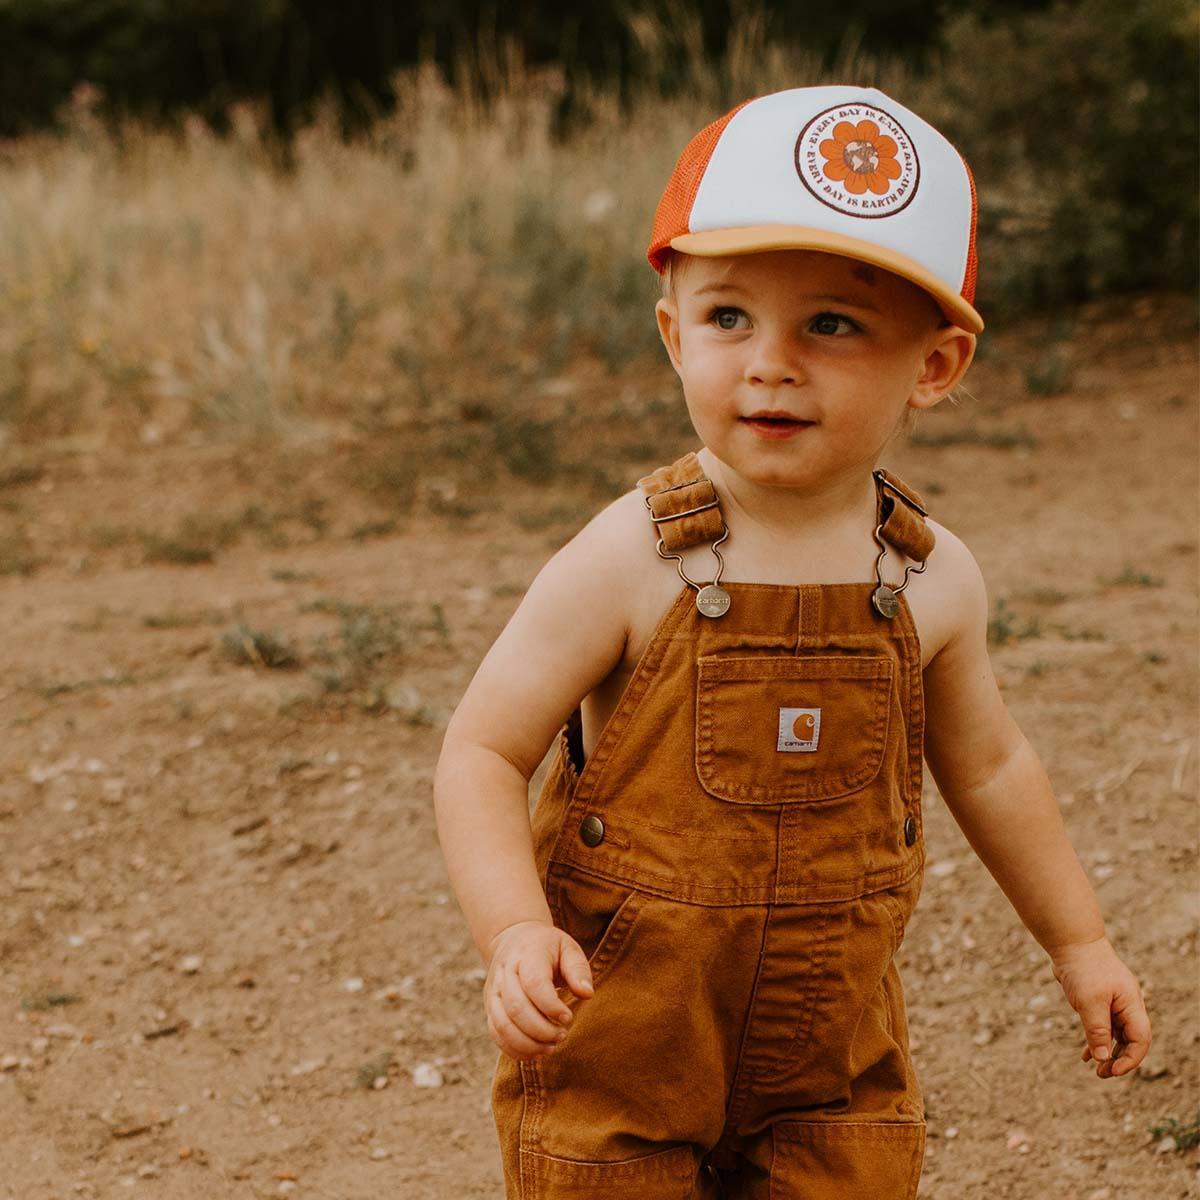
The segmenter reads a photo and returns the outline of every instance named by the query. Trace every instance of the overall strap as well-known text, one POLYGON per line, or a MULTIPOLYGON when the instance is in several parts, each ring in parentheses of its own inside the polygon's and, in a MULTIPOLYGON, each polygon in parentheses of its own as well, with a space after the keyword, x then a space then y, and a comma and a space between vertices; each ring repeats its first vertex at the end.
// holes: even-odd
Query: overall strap
POLYGON ((910 558, 923 564, 934 547, 935 537, 925 520, 927 513, 921 496, 892 473, 882 468, 873 472, 877 484, 878 508, 877 523, 880 527, 880 536, 910 558))
MULTIPOLYGON (((665 550, 672 553, 719 538, 725 527, 716 488, 704 472, 695 452, 689 452, 671 464, 661 467, 637 481, 665 550)), ((874 473, 877 485, 879 533, 887 542, 916 562, 924 562, 933 549, 935 537, 925 520, 927 512, 920 494, 889 471, 878 468, 874 473)))
POLYGON ((726 529, 714 485, 704 472, 695 452, 689 452, 676 461, 660 468, 637 481, 664 549, 671 553, 720 538, 726 529))

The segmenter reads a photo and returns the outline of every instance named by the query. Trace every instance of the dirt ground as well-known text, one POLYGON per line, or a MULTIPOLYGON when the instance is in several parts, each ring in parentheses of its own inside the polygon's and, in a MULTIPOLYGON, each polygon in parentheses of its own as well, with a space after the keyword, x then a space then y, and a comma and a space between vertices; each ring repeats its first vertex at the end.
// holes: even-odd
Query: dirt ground
MULTIPOLYGON (((0 789, 0 1199, 140 1196, 458 1199, 502 1195, 487 1093, 496 1056, 481 1014, 481 966, 447 886, 431 812, 431 777, 446 719, 481 656, 543 561, 581 522, 578 497, 552 486, 506 483, 482 512, 415 510, 365 536, 351 500, 333 495, 328 522, 273 548, 247 537, 197 565, 167 562, 106 530, 256 494, 243 451, 179 436, 132 445, 83 440, 2 449, 0 517, 23 528, 30 560, 0 583, 7 661, 0 697, 5 743, 0 789)), ((926 792, 929 876, 900 959, 931 1133, 921 1195, 926 1200, 1200 1197, 1199 1156, 1150 1131, 1168 1117, 1194 1124, 1200 1097, 1197 949, 1197 376, 1192 301, 1160 296, 1080 312, 1072 342, 1048 348, 1039 322, 995 337, 967 380, 974 399, 931 415, 885 462, 927 495, 933 515, 963 536, 982 565, 996 614, 995 664, 1012 711, 1044 758, 1116 943, 1143 981, 1156 1030, 1151 1058, 1135 1078, 1102 1082, 1079 1059, 1080 1033, 1039 951, 968 847, 930 783, 926 792), (1043 366, 1061 372, 1066 389, 1049 395, 1043 366)), ((611 470, 628 481, 696 444, 683 435, 611 470)), ((647 385, 673 404, 674 381, 664 370, 647 385)))

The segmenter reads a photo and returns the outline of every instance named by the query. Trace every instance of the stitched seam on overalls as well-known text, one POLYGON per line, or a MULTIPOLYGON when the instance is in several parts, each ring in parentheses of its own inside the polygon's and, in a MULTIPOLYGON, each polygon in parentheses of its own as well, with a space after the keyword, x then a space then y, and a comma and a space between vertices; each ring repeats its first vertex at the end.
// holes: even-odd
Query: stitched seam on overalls
POLYGON ((662 664, 678 626, 689 613, 683 602, 691 589, 685 585, 666 612, 641 657, 616 709, 601 732, 578 780, 576 798, 585 799, 600 793, 600 785, 612 760, 613 752, 662 664))
POLYGON ((522 1152, 528 1144, 537 1144, 540 1134, 540 1123, 542 1104, 542 1084, 539 1061, 533 1060, 519 1064, 523 1096, 523 1105, 518 1134, 518 1174, 522 1200, 535 1200, 532 1189, 533 1181, 528 1179, 522 1152))
POLYGON ((674 637, 675 630, 687 611, 683 602, 690 589, 685 585, 660 621, 641 657, 616 709, 603 728, 593 749, 567 798, 560 829, 548 856, 548 862, 569 860, 568 839, 589 799, 598 793, 600 780, 612 760, 613 752, 632 720, 633 713, 647 692, 674 637))
POLYGON ((591 855, 585 864, 574 858, 555 859, 560 865, 567 864, 609 881, 640 887, 669 899, 687 900, 686 892, 713 892, 721 896, 726 903, 717 905, 708 899, 698 898, 696 903, 727 907, 776 902, 803 905, 815 905, 833 903, 875 893, 893 885, 906 882, 921 870, 921 861, 915 855, 895 866, 831 881, 782 885, 767 883, 745 887, 723 884, 706 884, 631 866, 619 860, 598 860, 591 855), (856 891, 845 891, 852 883, 856 891))
MULTIPOLYGON (((833 928, 833 912, 824 912, 820 917, 818 936, 811 960, 811 966, 805 973, 805 983, 802 1012, 800 1022, 787 1044, 789 1050, 799 1050, 804 1048, 810 1039, 816 1008, 816 994, 819 989, 819 977, 822 970, 827 967, 831 958, 831 947, 834 939, 833 928)), ((756 1077, 761 1077, 761 1070, 756 1077)))
MULTIPOLYGON (((923 779, 923 751, 925 720, 923 687, 922 654, 919 638, 915 635, 915 624, 912 639, 906 639, 908 652, 905 657, 909 665, 910 685, 908 708, 917 716, 908 722, 910 750, 912 807, 920 830, 921 822, 921 803, 923 779)), ((907 618, 911 623, 911 612, 907 618)))
MULTIPOLYGON (((798 1024, 780 1051, 780 1056, 787 1059, 794 1050, 802 1050, 810 1038, 816 1007, 816 995, 819 989, 821 971, 827 966, 831 958, 830 949, 833 939, 832 927, 834 911, 820 913, 811 951, 802 974, 803 982, 796 1000, 801 1013, 798 1024)), ((745 1108, 745 1102, 753 1091, 755 1085, 768 1076, 768 1067, 766 1063, 758 1066, 746 1065, 746 1078, 742 1084, 738 1110, 731 1116, 734 1121, 740 1120, 745 1108)), ((747 1023, 753 1020, 753 1009, 748 1014, 747 1023)))
POLYGON ((750 998, 742 1018, 742 1030, 734 1066, 730 1094, 727 1100, 724 1122, 720 1138, 732 1132, 745 1107, 745 1100, 748 1095, 747 1080, 742 1073, 747 1072, 744 1058, 763 971, 772 907, 768 903, 764 917, 759 951, 750 998))

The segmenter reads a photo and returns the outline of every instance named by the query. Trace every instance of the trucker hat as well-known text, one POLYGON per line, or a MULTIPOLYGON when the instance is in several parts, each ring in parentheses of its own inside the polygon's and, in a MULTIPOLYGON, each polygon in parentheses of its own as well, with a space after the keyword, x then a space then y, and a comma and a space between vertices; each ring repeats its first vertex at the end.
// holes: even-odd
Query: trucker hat
POLYGON ((700 131, 683 150, 658 206, 647 258, 658 273, 665 270, 669 249, 697 256, 725 256, 788 248, 821 250, 886 268, 930 293, 951 323, 978 334, 984 321, 973 306, 977 271, 976 246, 977 202, 973 176, 964 158, 942 134, 905 106, 875 88, 839 85, 795 88, 749 100, 700 131))

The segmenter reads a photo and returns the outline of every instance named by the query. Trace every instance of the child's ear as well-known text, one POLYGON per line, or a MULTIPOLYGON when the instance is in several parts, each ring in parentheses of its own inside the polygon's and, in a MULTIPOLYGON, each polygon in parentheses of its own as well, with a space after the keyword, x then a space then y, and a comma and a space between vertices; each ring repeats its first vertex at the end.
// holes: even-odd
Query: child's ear
POLYGON ((907 403, 914 409, 930 409, 954 389, 965 373, 973 359, 976 347, 976 335, 952 325, 947 325, 935 331, 926 348, 924 362, 907 403))
POLYGON ((673 299, 665 297, 658 300, 655 307, 656 317, 660 335, 674 369, 679 373, 681 366, 678 308, 673 299))

